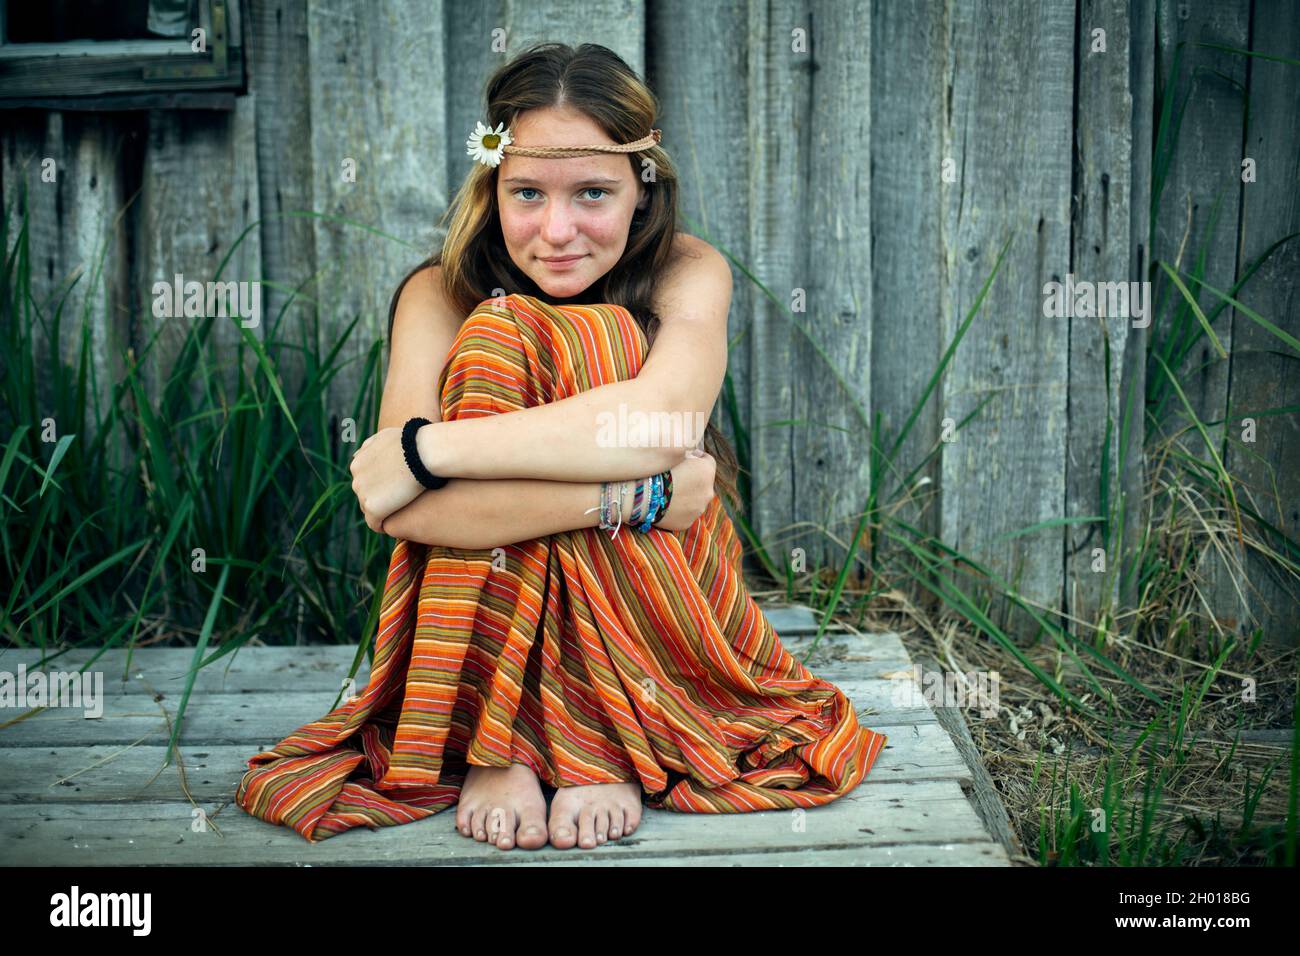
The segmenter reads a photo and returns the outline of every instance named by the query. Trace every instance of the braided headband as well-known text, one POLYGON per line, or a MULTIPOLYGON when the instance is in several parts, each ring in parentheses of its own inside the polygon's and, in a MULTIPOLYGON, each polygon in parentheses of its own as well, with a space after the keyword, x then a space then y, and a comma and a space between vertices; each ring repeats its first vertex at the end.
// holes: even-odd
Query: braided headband
POLYGON ((486 166, 497 167, 506 153, 539 158, 563 158, 608 153, 632 153, 651 148, 661 141, 661 129, 652 129, 648 135, 636 141, 623 144, 601 144, 579 147, 563 147, 557 146, 529 147, 515 146, 510 131, 500 122, 494 130, 476 120, 476 128, 467 141, 467 155, 486 166))

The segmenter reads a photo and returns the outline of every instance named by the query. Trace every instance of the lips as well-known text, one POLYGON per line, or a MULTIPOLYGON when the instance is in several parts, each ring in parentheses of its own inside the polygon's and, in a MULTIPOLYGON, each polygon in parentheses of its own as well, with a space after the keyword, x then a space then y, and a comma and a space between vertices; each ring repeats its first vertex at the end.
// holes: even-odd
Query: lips
POLYGON ((584 257, 584 255, 573 255, 575 256, 555 257, 541 257, 543 261, 553 264, 563 264, 575 261, 584 257))

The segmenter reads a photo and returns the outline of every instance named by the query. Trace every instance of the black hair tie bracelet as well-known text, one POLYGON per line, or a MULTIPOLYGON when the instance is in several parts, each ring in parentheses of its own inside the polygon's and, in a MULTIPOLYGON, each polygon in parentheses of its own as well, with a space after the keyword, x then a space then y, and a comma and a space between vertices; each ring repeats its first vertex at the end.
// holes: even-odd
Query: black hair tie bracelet
POLYGON ((416 432, 423 426, 432 423, 428 418, 413 417, 404 424, 402 434, 402 446, 405 459, 409 469, 422 486, 431 490, 436 490, 445 486, 449 479, 433 475, 424 465, 418 453, 416 445, 416 432))

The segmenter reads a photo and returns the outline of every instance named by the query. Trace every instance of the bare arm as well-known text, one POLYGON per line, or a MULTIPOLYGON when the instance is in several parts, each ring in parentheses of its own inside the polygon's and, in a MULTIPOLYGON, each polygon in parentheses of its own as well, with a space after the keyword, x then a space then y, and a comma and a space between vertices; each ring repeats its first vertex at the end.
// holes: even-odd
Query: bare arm
POLYGON ((577 482, 596 482, 645 476, 671 468, 699 439, 695 426, 701 414, 706 422, 718 397, 726 366, 726 331, 731 291, 730 267, 719 253, 697 240, 689 244, 696 256, 684 258, 661 283, 656 309, 664 320, 644 366, 634 379, 604 385, 556 402, 504 414, 425 425, 417 434, 418 451, 428 470, 440 476, 476 479, 542 479, 577 482), (637 412, 663 422, 664 412, 682 424, 661 434, 660 444, 640 448, 600 443, 601 425, 637 412))
MULTIPOLYGON (((383 524, 385 533, 396 538, 456 548, 490 548, 570 530, 599 526, 600 511, 586 511, 599 506, 601 484, 519 479, 490 480, 452 479, 440 490, 423 492, 415 501, 387 518, 383 524)), ((625 511, 631 508, 630 492, 625 500, 625 511)))
MULTIPOLYGON (((562 531, 599 526, 600 512, 584 513, 600 503, 600 481, 585 483, 538 480, 489 480, 453 479, 437 491, 426 491, 383 521, 384 532, 396 538, 460 548, 487 548, 562 531)), ((414 415, 441 422, 435 384, 463 319, 442 296, 436 266, 413 276, 402 291, 394 317, 392 346, 377 428, 398 426, 414 415)), ((665 470, 647 468, 637 478, 665 470)), ((631 494, 624 503, 625 513, 631 510, 631 494)))

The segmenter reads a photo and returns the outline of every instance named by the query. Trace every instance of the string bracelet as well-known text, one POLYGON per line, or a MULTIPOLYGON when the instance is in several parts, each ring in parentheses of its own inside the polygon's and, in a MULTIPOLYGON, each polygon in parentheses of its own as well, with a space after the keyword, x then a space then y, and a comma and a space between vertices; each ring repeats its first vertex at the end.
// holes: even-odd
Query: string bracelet
POLYGON ((653 522, 653 526, 658 526, 670 507, 672 496, 672 478, 671 471, 665 471, 662 476, 665 482, 664 490, 665 495, 662 507, 658 515, 653 522))
POLYGON ((600 514, 599 529, 613 531, 612 537, 616 537, 621 526, 626 523, 644 533, 659 523, 668 509, 672 494, 672 478, 670 470, 660 474, 641 479, 615 482, 607 481, 601 483, 600 500, 597 506, 585 510, 585 515, 598 510, 600 514), (629 490, 632 491, 632 507, 625 522, 623 518, 624 504, 629 490))
POLYGON ((663 502, 662 485, 662 475, 656 474, 649 479, 650 497, 647 505, 644 522, 637 529, 643 533, 647 533, 652 526, 652 521, 658 514, 663 502))

